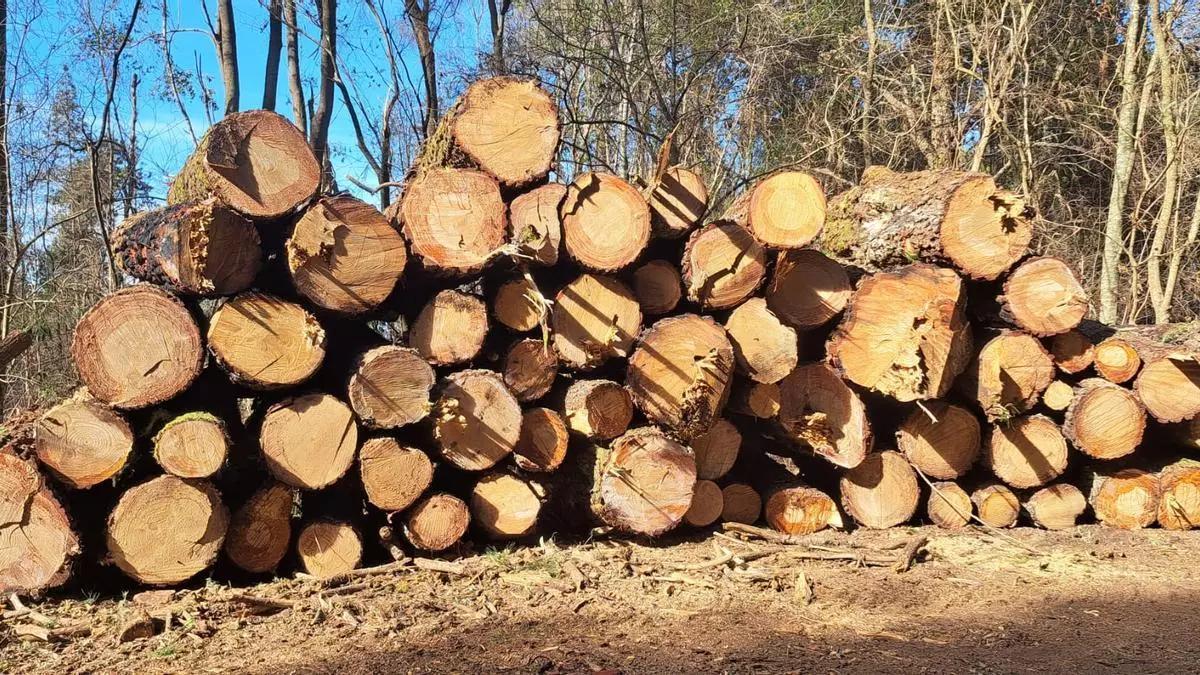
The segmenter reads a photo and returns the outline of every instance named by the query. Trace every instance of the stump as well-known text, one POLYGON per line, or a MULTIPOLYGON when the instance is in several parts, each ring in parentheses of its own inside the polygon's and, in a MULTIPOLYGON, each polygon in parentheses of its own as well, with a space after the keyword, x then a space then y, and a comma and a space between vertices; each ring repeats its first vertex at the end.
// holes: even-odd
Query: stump
POLYGON ((722 521, 749 524, 757 523, 762 511, 762 500, 760 494, 752 486, 742 483, 731 483, 722 488, 722 495, 723 507, 721 517, 722 521))
POLYGON ((844 266, 812 249, 779 252, 771 279, 767 285, 765 295, 768 306, 785 323, 799 330, 809 330, 824 325, 843 311, 852 296, 853 288, 844 266))
POLYGON ((1059 259, 1050 257, 1038 257, 1023 262, 1015 268, 1004 283, 1003 307, 1007 316, 1011 316, 1016 325, 1034 335, 1042 337, 1064 333, 1077 327, 1089 310, 1089 300, 1075 273, 1068 264, 1059 259))
POLYGON ((501 253, 507 242, 507 222, 505 206, 496 180, 483 172, 467 169, 437 168, 418 176, 407 184, 402 200, 389 211, 394 221, 398 218, 412 253, 432 272, 454 276, 470 275, 481 270, 501 253))
POLYGON ((990 338, 977 353, 960 380, 963 391, 977 402, 990 421, 1006 420, 1033 407, 1045 389, 1054 381, 1056 370, 1052 358, 1037 339, 1026 333, 1004 330, 990 338))
POLYGON ((745 230, 730 222, 716 222, 695 231, 688 239, 681 263, 683 285, 689 299, 707 310, 727 309, 738 305, 754 294, 765 278, 767 257, 765 249, 745 230))
POLYGON ((402 445, 392 437, 376 437, 364 442, 359 453, 360 476, 367 499, 372 505, 386 512, 402 511, 412 505, 432 484, 434 476, 434 466, 426 453, 417 448, 402 445))
POLYGON ((568 367, 581 370, 593 369, 612 357, 627 357, 641 328, 642 314, 636 298, 627 286, 613 277, 584 274, 565 285, 556 296, 551 316, 554 349, 562 363, 568 367))
POLYGON ((604 441, 616 438, 627 431, 633 415, 633 402, 629 393, 621 384, 610 380, 575 380, 565 393, 563 418, 570 430, 587 438, 604 441))
POLYGON ((684 515, 683 520, 687 525, 698 528, 704 528, 716 522, 721 516, 724 504, 722 490, 717 484, 709 480, 698 479, 694 488, 692 501, 687 511, 684 515))
POLYGON ((1125 456, 1135 451, 1141 443, 1146 425, 1146 412, 1136 395, 1127 389, 1098 378, 1091 378, 1081 382, 1076 388, 1074 397, 1067 409, 1062 427, 1063 434, 1082 452, 1098 459, 1113 459, 1125 456))
POLYGON ((39 419, 34 431, 34 448, 39 462, 48 469, 58 481, 73 489, 85 489, 112 479, 126 467, 134 447, 134 433, 121 415, 91 400, 78 396, 54 407, 39 419))
POLYGON ((414 322, 409 337, 409 344, 419 352, 429 363, 442 366, 466 363, 475 357, 481 350, 489 328, 486 305, 478 297, 453 290, 443 290, 435 295, 423 308, 414 322))
POLYGON ((1113 472, 1101 471, 1092 474, 1088 500, 1098 520, 1108 526, 1129 530, 1141 529, 1152 525, 1158 517, 1161 497, 1161 486, 1158 476, 1141 469, 1127 468, 1113 472))
POLYGON ((960 529, 970 524, 973 511, 972 499, 957 483, 943 481, 932 483, 933 488, 927 503, 927 514, 931 522, 944 529, 960 529))
POLYGON ((717 419, 708 430, 696 436, 691 440, 690 445, 695 455, 698 478, 705 480, 716 480, 725 476, 733 467, 738 457, 742 441, 742 437, 736 426, 724 419, 717 419))
POLYGON ((280 483, 272 482, 256 492, 234 513, 224 544, 224 549, 227 556, 236 566, 247 572, 261 574, 275 570, 286 555, 291 539, 291 520, 294 498, 292 489, 280 483))
POLYGON ((1165 529, 1178 530, 1189 530, 1200 526, 1200 463, 1192 459, 1185 458, 1176 461, 1163 468, 1159 474, 1161 494, 1157 516, 1158 524, 1165 529))
POLYGON ((319 579, 327 579, 353 571, 360 565, 363 550, 361 537, 353 525, 346 522, 327 520, 318 520, 307 525, 301 530, 297 540, 297 553, 302 566, 306 573, 319 579))
POLYGON ((290 387, 305 381, 318 369, 325 357, 326 336, 324 330, 314 317, 301 306, 264 293, 243 293, 223 304, 213 315, 209 323, 208 346, 217 361, 234 382, 262 390, 269 390, 290 387))
POLYGON ((5 452, 0 452, 0 590, 7 593, 35 593, 60 586, 68 581, 72 573, 74 562, 80 551, 80 544, 67 513, 48 487, 34 464, 5 452))
POLYGON ((840 481, 842 506, 851 517, 862 526, 872 529, 884 529, 904 523, 912 518, 917 508, 920 495, 916 473, 901 454, 893 451, 869 453, 861 463, 845 472, 840 481))
POLYGON ((505 356, 503 376, 504 382, 519 402, 530 402, 541 398, 549 392, 558 374, 558 360, 554 350, 542 340, 526 339, 514 343, 505 356))
POLYGON ((469 87, 449 114, 449 128, 455 147, 481 169, 494 177, 506 188, 519 188, 545 179, 552 168, 559 142, 560 124, 556 106, 552 98, 533 80, 505 76, 478 80, 469 87))
POLYGON ((391 429, 413 424, 425 418, 431 409, 430 395, 435 381, 435 373, 419 352, 413 349, 391 345, 386 345, 367 350, 357 360, 347 387, 348 401, 364 426, 375 429, 391 429))
POLYGON ((153 438, 154 458, 166 472, 184 478, 207 478, 213 475, 224 465, 230 449, 230 441, 224 422, 219 418, 207 412, 193 412, 176 417, 165 424, 153 438))
POLYGON ((837 466, 848 468, 857 467, 862 461, 872 446, 872 433, 867 411, 861 399, 837 374, 829 365, 818 363, 807 363, 799 366, 780 383, 779 421, 791 437, 837 466))
POLYGON ((795 368, 798 361, 798 338, 795 330, 785 324, 768 308, 767 301, 761 298, 752 298, 734 309, 725 323, 725 328, 734 351, 735 363, 739 372, 758 382, 771 383, 779 382, 795 368))
POLYGON ((542 500, 533 486, 526 481, 505 473, 494 473, 480 479, 472 491, 470 502, 471 521, 477 525, 487 537, 496 540, 507 540, 520 538, 532 532, 537 523, 542 504, 542 500))
POLYGON ((645 427, 630 430, 612 442, 611 449, 598 454, 595 485, 592 495, 592 510, 603 523, 620 531, 651 536, 661 535, 678 525, 691 505, 696 477, 696 466, 692 451, 653 428, 645 427))
POLYGON ((470 521, 470 514, 467 506, 461 499, 445 493, 437 493, 426 498, 414 506, 407 514, 403 527, 404 535, 414 547, 425 551, 436 552, 446 550, 458 542, 466 532, 470 521))
POLYGON ((693 170, 679 166, 672 166, 662 173, 661 178, 649 189, 647 199, 652 215, 652 228, 655 236, 665 239, 675 239, 684 235, 701 221, 707 209, 709 196, 706 184, 701 176, 693 170))
POLYGON ((598 272, 612 272, 622 269, 635 261, 645 248, 649 240, 651 229, 649 205, 638 190, 620 178, 609 174, 583 173, 570 184, 560 210, 564 245, 568 254, 584 268, 598 272))
POLYGON ((512 242, 536 264, 542 266, 554 266, 558 263, 562 234, 559 208, 566 195, 566 186, 558 183, 549 183, 516 197, 509 203, 509 216, 512 234, 512 242))
POLYGON ((787 534, 802 535, 815 533, 832 525, 841 527, 841 519, 836 505, 830 497, 820 490, 799 484, 779 486, 768 492, 764 507, 764 518, 773 529, 787 534))
POLYGON ((1010 486, 1020 489, 1039 487, 1061 475, 1066 470, 1068 459, 1068 447, 1058 425, 1047 417, 1040 415, 1031 415, 1017 418, 1008 423, 993 426, 984 457, 986 463, 995 475, 1010 486))
POLYGON ((975 506, 978 517, 985 525, 996 528, 1009 528, 1016 525, 1020 512, 1020 504, 1018 498, 1007 486, 996 483, 983 485, 972 493, 971 499, 975 506))
POLYGON ((966 408, 941 401, 933 401, 920 408, 914 409, 901 424, 896 433, 897 449, 919 470, 931 478, 946 480, 956 479, 967 473, 979 457, 981 446, 981 430, 978 418, 966 408))
POLYGON ((737 223, 743 227, 765 246, 773 248, 792 249, 805 247, 820 234, 826 218, 826 198, 820 184, 809 174, 797 171, 779 171, 754 185, 742 194, 725 213, 724 219, 737 223))
POLYGON ((1062 530, 1074 527, 1087 506, 1087 501, 1081 491, 1073 485, 1065 483, 1058 483, 1042 488, 1029 497, 1024 506, 1034 523, 1045 529, 1054 530, 1062 530))
POLYGON ((312 393, 281 401, 271 406, 264 416, 259 436, 259 442, 267 467, 275 478, 290 486, 310 490, 317 490, 330 485, 342 477, 353 463, 358 444, 358 429, 351 409, 343 402, 328 394, 312 393))
POLYGON ((557 413, 546 408, 533 408, 526 411, 522 418, 520 435, 513 452, 516 465, 523 470, 533 472, 555 472, 566 458, 569 442, 568 429, 561 416, 557 413))
POLYGON ((446 376, 440 397, 434 408, 435 434, 440 453, 447 461, 461 469, 469 471, 482 471, 490 468, 512 452, 519 438, 522 412, 515 398, 505 387, 499 375, 488 370, 465 370, 446 376))
POLYGON ((661 315, 669 313, 675 309, 682 296, 680 273, 675 265, 663 260, 652 260, 638 267, 634 274, 634 292, 644 315, 661 315))

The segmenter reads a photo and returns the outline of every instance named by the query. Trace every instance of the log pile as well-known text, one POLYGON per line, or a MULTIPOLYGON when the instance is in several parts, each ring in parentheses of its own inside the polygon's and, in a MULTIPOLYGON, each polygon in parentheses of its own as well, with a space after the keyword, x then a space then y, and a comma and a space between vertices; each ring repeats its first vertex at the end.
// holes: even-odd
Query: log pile
POLYGON ((110 565, 140 585, 176 585, 207 572, 228 578, 298 572, 325 578, 399 555, 461 552, 477 542, 609 531, 649 537, 724 521, 765 524, 794 536, 834 527, 886 528, 908 523, 1066 528, 1092 518, 1112 527, 1190 529, 1200 522, 1200 464, 1179 456, 1200 446, 1200 341, 1195 325, 1111 328, 1084 320, 1089 303, 1069 263, 1030 252, 1036 214, 987 175, 945 170, 902 173, 871 167, 858 186, 827 199, 820 181, 801 171, 778 171, 751 185, 720 211, 697 168, 661 165, 651 177, 585 173, 555 183, 560 122, 550 97, 533 82, 498 77, 473 84, 416 157, 398 200, 383 211, 351 195, 322 192, 320 170, 301 134, 281 116, 261 110, 234 114, 213 126, 171 187, 168 206, 126 219, 114 238, 116 258, 133 283, 98 302, 78 322, 71 351, 83 388, 40 417, 30 453, 0 452, 0 589, 39 592, 110 565))

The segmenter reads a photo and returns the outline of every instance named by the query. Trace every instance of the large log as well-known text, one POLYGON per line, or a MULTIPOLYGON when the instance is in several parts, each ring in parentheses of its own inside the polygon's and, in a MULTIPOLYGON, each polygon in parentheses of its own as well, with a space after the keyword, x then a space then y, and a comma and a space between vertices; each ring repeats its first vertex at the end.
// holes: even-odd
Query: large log
POLYGON ((529 482, 506 473, 492 473, 480 479, 472 491, 470 502, 471 521, 489 538, 497 540, 517 539, 532 532, 537 524, 543 501, 538 489, 529 482))
POLYGON ((230 449, 230 439, 224 422, 213 414, 201 411, 177 416, 166 423, 153 437, 153 451, 155 459, 164 471, 182 478, 209 478, 224 466, 230 449))
POLYGON ((396 428, 415 423, 426 417, 431 409, 430 395, 435 381, 435 373, 419 352, 410 348, 391 345, 385 345, 365 351, 357 360, 347 388, 348 400, 361 422, 369 428, 396 428))
POLYGON ((126 467, 134 447, 134 434, 129 425, 120 414, 82 395, 78 395, 54 407, 39 419, 34 431, 34 449, 39 462, 59 481, 70 488, 85 489, 112 479, 126 467))
POLYGON ((821 363, 807 363, 799 366, 780 382, 780 404, 778 418, 784 428, 791 437, 837 466, 852 468, 858 466, 871 449, 873 436, 867 410, 859 396, 846 384, 829 365, 821 363))
POLYGON ((1047 417, 1040 415, 1031 415, 1017 418, 1009 422, 993 426, 984 456, 985 462, 996 476, 1012 487, 1020 489, 1039 487, 1061 475, 1066 470, 1068 459, 1068 447, 1058 425, 1047 417))
POLYGON ((46 484, 34 464, 7 452, 0 452, 0 593, 35 593, 64 584, 71 576, 75 559, 80 552, 80 545, 67 513, 46 484))
POLYGON ((944 480, 956 479, 967 473, 979 457, 981 448, 981 429, 979 421, 975 414, 963 407, 941 401, 933 401, 920 408, 914 409, 898 428, 896 435, 897 448, 916 468, 929 477, 944 480))
POLYGON ((268 468, 277 479, 291 486, 315 491, 330 485, 342 477, 353 463, 358 445, 358 428, 351 410, 345 403, 330 395, 321 393, 311 393, 281 401, 271 406, 265 413, 259 435, 259 444, 268 468))
POLYGON ((454 276, 476 273, 502 253, 508 238, 506 211, 497 181, 483 172, 466 169, 438 168, 417 176, 407 184, 402 200, 390 207, 388 213, 394 222, 398 222, 410 245, 410 252, 433 272, 454 276))
POLYGON ((208 348, 233 381, 257 389, 268 390, 290 387, 305 381, 314 373, 324 360, 326 339, 325 331, 312 314, 299 305, 264 293, 250 292, 236 296, 225 303, 212 315, 208 331, 208 348))
POLYGON ((612 272, 622 269, 635 261, 645 249, 651 233, 650 207, 638 190, 620 178, 609 174, 585 173, 580 175, 568 186, 565 198, 560 208, 564 247, 570 256, 583 267, 598 272, 612 272))
POLYGON ((293 489, 281 483, 271 482, 254 493, 233 515, 224 544, 225 554, 235 565, 245 571, 256 574, 271 572, 277 568, 288 551, 292 536, 291 517, 295 503, 293 489))
POLYGON ((736 365, 739 373, 745 374, 753 380, 766 383, 777 383, 794 370, 798 361, 798 338, 795 330, 782 322, 768 307, 767 301, 761 298, 751 298, 733 310, 724 325, 734 351, 736 365))
POLYGON ((359 464, 360 476, 367 499, 374 506, 386 512, 402 511, 412 505, 432 484, 434 476, 434 466, 427 454, 418 448, 401 445, 396 439, 389 437, 375 437, 364 442, 359 452, 359 464))
POLYGON ((695 460, 691 450, 653 428, 645 427, 631 430, 613 441, 609 450, 597 454, 596 478, 591 500, 593 513, 605 524, 623 532, 653 536, 662 534, 678 525, 691 505, 696 478, 695 460))
POLYGON ((1132 391, 1099 378, 1090 378, 1079 383, 1075 390, 1075 395, 1065 414, 1062 431, 1077 449, 1091 457, 1108 460, 1125 456, 1135 451, 1141 443, 1146 425, 1146 411, 1132 391))
POLYGON ((779 171, 758 182, 737 198, 724 215, 724 219, 739 224, 765 246, 772 248, 789 249, 802 248, 814 240, 820 233, 826 217, 826 197, 820 185, 810 174, 797 171, 779 171))
POLYGON ((853 287, 846 271, 842 265, 812 248, 792 251, 780 252, 777 256, 773 274, 766 287, 765 295, 769 308, 786 323, 799 330, 808 330, 824 325, 842 312, 852 296, 853 287))
POLYGON ((556 106, 552 98, 535 80, 502 76, 478 80, 471 84, 448 115, 448 128, 455 147, 475 165, 495 178, 506 188, 519 188, 545 179, 553 167, 560 136, 560 123, 556 106))
POLYGON ((1094 341, 1100 342, 1096 350, 1096 366, 1101 375, 1113 381, 1126 381, 1137 374, 1134 387, 1148 412, 1161 422, 1180 422, 1200 415, 1200 322, 1148 326, 1110 327, 1085 320, 1079 329, 1094 341), (1102 368, 1102 348, 1107 347, 1104 358, 1112 360, 1112 365, 1102 368), (1117 368, 1125 363, 1129 367, 1117 368))
POLYGON ((865 527, 873 529, 884 529, 904 523, 912 518, 918 506, 920 494, 916 473, 902 455, 893 451, 870 453, 861 463, 845 472, 840 480, 841 502, 844 509, 854 520, 865 527))
POLYGON ((990 421, 1007 420, 1032 408, 1055 377, 1056 369, 1051 356, 1037 339, 1027 333, 1005 330, 991 337, 978 351, 959 381, 962 390, 977 402, 990 421))
POLYGON ((454 290, 443 290, 430 299, 414 321, 409 337, 409 344, 433 365, 454 365, 468 362, 476 356, 482 348, 489 328, 487 308, 483 301, 473 295, 454 290))
POLYGON ((693 170, 679 166, 673 166, 666 169, 659 180, 651 186, 647 186, 647 200, 652 213, 652 226, 655 236, 666 239, 673 239, 681 237, 697 225, 703 217, 707 209, 709 196, 706 184, 701 176, 693 170))
POLYGON ((1002 301, 1004 314, 1012 319, 1016 325, 1034 335, 1041 337, 1060 334, 1075 328, 1088 312, 1090 306, 1087 294, 1072 268, 1062 260, 1050 257, 1037 257, 1022 262, 1011 272, 1005 281, 1002 301))
POLYGON ((1161 495, 1160 479, 1154 474, 1138 468, 1126 468, 1114 471, 1101 470, 1093 472, 1090 476, 1089 502, 1098 520, 1108 526, 1129 530, 1140 529, 1151 526, 1158 517, 1161 495))
POLYGON ((566 195, 566 185, 551 182, 516 197, 509 203, 509 217, 512 234, 512 243, 535 264, 552 267, 558 263, 562 234, 559 208, 566 195))
POLYGON ((463 470, 478 471, 489 469, 512 452, 519 438, 522 416, 518 402, 507 389, 499 375, 488 370, 465 370, 447 376, 433 414, 436 440, 442 456, 452 464, 463 470))
POLYGON ((565 285, 555 297, 551 318, 554 347, 562 363, 569 367, 585 371, 594 368, 611 358, 627 356, 641 328, 642 322, 641 309, 633 293, 625 284, 613 277, 588 274, 583 274, 565 285))
POLYGON ((765 278, 767 261, 766 250, 745 230, 730 222, 716 222, 708 225, 692 233, 687 240, 681 264, 683 283, 688 299, 708 310, 728 309, 742 303, 757 290, 765 278))

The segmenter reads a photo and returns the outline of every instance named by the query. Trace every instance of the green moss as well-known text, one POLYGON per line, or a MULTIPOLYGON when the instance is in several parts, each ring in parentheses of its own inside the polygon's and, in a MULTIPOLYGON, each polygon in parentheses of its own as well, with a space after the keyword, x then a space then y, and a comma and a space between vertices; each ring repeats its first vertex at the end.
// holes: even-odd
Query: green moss
POLYGON ((224 427, 222 420, 213 414, 203 411, 194 411, 177 416, 166 423, 154 436, 153 442, 157 444, 161 435, 171 428, 179 424, 191 421, 206 421, 224 427))

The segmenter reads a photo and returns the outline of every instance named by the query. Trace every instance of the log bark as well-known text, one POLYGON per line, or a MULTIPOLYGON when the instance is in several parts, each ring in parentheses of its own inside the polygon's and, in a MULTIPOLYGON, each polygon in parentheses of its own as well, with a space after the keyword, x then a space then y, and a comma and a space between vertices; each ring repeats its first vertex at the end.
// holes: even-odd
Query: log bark
POLYGON ((615 272, 631 264, 641 255, 649 240, 651 230, 649 206, 641 193, 622 179, 608 174, 584 173, 568 186, 565 198, 560 208, 564 247, 569 255, 584 268, 601 273, 615 272))
POLYGON ((269 470, 277 479, 290 486, 310 490, 317 490, 329 486, 342 477, 353 463, 358 444, 358 428, 351 410, 346 404, 331 395, 320 393, 312 393, 281 401, 271 406, 264 416, 259 436, 260 447, 269 470))
POLYGON ((80 544, 67 513, 45 482, 33 462, 23 460, 8 452, 0 452, 0 593, 35 593, 63 585, 70 579, 76 559, 80 552, 80 544))
POLYGON ((563 417, 569 430, 587 438, 603 441, 611 440, 625 433, 632 419, 634 410, 632 398, 627 390, 616 381, 598 380, 575 380, 565 393, 563 417))
POLYGON ((852 295, 853 287, 847 273, 841 264, 811 248, 793 251, 779 252, 773 273, 766 287, 765 296, 769 307, 782 321, 801 331, 814 329, 827 323, 843 312, 852 295))
POLYGON ((312 314, 299 305, 268 294, 252 292, 236 296, 221 306, 211 317, 207 336, 209 348, 216 360, 235 383, 262 390, 286 388, 303 382, 314 374, 325 358, 326 335, 324 330, 312 314))
POLYGON ((466 370, 452 374, 445 379, 440 397, 434 408, 435 435, 441 455, 449 462, 462 470, 479 471, 489 469, 512 452, 519 438, 522 416, 518 402, 507 389, 499 375, 488 370, 466 370))
POLYGON ((475 165, 495 178, 506 188, 518 188, 544 180, 554 165, 561 127, 556 106, 552 98, 534 80, 510 77, 494 77, 473 82, 449 114, 449 128, 455 147, 475 165))
POLYGON ((692 501, 683 518, 684 523, 692 527, 699 528, 707 527, 720 519, 724 506, 722 489, 714 482, 709 480, 698 479, 694 488, 692 501))
POLYGON ((558 374, 558 360, 554 349, 547 343, 537 339, 525 339, 514 343, 505 356, 503 376, 504 382, 519 402, 530 402, 541 398, 549 392, 558 374))
POLYGON ((1024 332, 1004 330, 990 338, 979 350, 959 381, 964 393, 975 400, 990 421, 1006 420, 1033 407, 1043 392, 1054 380, 1057 371, 1050 355, 1036 338, 1024 332))
POLYGON ((282 561, 288 550, 292 534, 291 519, 294 502, 293 489, 281 483, 272 482, 254 493, 233 515, 224 544, 225 553, 232 563, 244 571, 256 574, 262 574, 274 571, 282 561))
POLYGON ((1067 409, 1062 427, 1063 433, 1077 449, 1090 456, 1099 459, 1115 459, 1133 453, 1141 443, 1146 425, 1146 410, 1132 391, 1099 378, 1090 378, 1079 383, 1071 403, 1067 409))
POLYGON ((1062 380, 1056 380, 1047 387, 1042 396, 1042 402, 1049 410, 1060 412, 1065 411, 1069 406, 1074 397, 1074 390, 1070 384, 1062 380))
POLYGON ((561 362, 568 367, 580 370, 591 370, 612 357, 627 357, 642 326, 641 309, 632 291, 623 283, 613 277, 584 274, 564 285, 555 298, 551 319, 554 346, 561 362))
POLYGON ((780 404, 778 418, 783 427, 792 438, 837 466, 852 468, 859 465, 871 450, 873 435, 867 411, 861 399, 838 375, 830 366, 820 363, 807 363, 799 366, 780 382, 780 404))
POLYGON ((634 274, 634 292, 644 315, 661 315, 670 313, 675 309, 682 297, 681 278, 678 268, 672 263, 664 260, 652 260, 638 267, 634 274))
POLYGON ((739 224, 764 246, 780 249, 796 249, 805 247, 820 234, 826 218, 826 197, 820 185, 810 174, 797 171, 779 171, 755 184, 736 199, 724 215, 724 219, 739 224))
POLYGON ((475 357, 481 350, 489 328, 487 308, 483 301, 472 295, 453 290, 443 290, 435 295, 423 308, 414 322, 409 337, 409 344, 414 348, 431 364, 442 366, 466 363, 475 357))
POLYGON ((394 222, 398 221, 410 246, 410 252, 433 272, 453 276, 469 275, 481 270, 502 252, 507 242, 507 217, 499 186, 495 179, 482 172, 466 169, 441 168, 429 171, 416 177, 408 183, 401 200, 388 209, 388 213, 394 222))
POLYGON ((1078 519, 1087 508, 1087 500, 1078 488, 1068 483, 1059 483, 1044 487, 1030 496, 1024 505, 1033 522, 1040 527, 1051 530, 1063 530, 1075 527, 1078 519))
POLYGON ((1157 517, 1159 525, 1165 529, 1178 530, 1190 530, 1200 526, 1200 462, 1189 458, 1183 458, 1169 464, 1160 471, 1159 478, 1161 493, 1157 517))
POLYGON ((629 431, 613 441, 609 450, 597 453, 596 478, 591 498, 592 510, 599 520, 619 531, 656 537, 678 526, 691 504, 696 478, 696 466, 692 451, 656 429, 645 427, 629 431))
POLYGON ((716 222, 708 225, 692 233, 687 240, 681 264, 682 280, 688 299, 699 304, 705 310, 716 310, 732 308, 742 303, 760 287, 766 275, 767 251, 747 231, 730 222, 716 222))
POLYGON ((1018 498, 1007 486, 997 483, 982 485, 972 493, 971 499, 975 506, 977 514, 980 520, 987 525, 996 528, 1009 528, 1016 525, 1020 512, 1020 503, 1018 498))
POLYGON ((516 465, 523 470, 533 472, 555 472, 566 458, 569 442, 569 436, 566 424, 558 413, 546 408, 533 408, 526 411, 522 418, 520 435, 513 452, 516 465))
POLYGON ((456 544, 466 534, 470 521, 470 513, 466 503, 454 496, 446 493, 436 493, 424 499, 414 506, 406 515, 403 528, 404 535, 413 546, 419 549, 432 552, 443 551, 456 544))
POLYGON ((435 382, 435 373, 419 352, 410 348, 391 345, 385 345, 368 350, 358 357, 347 389, 348 401, 364 426, 375 429, 391 429, 413 424, 425 418, 431 409, 431 391, 435 382))
POLYGON ((764 519, 774 529, 787 534, 800 535, 811 534, 822 530, 833 524, 841 527, 841 518, 835 503, 826 493, 811 487, 799 483, 788 485, 779 485, 767 492, 763 510, 764 519))
POLYGON ((1016 325, 1035 336, 1043 337, 1060 334, 1073 329, 1080 323, 1089 310, 1089 300, 1073 269, 1064 261, 1051 257, 1037 257, 1022 262, 1013 270, 1004 283, 1003 310, 1006 316, 1010 316, 1016 325))
POLYGON ((562 235, 562 230, 559 210, 567 191, 566 185, 551 182, 516 197, 509 203, 509 216, 513 243, 536 264, 542 266, 554 266, 558 264, 562 235))
POLYGON ((1070 330, 1053 336, 1050 340, 1049 350, 1056 365, 1062 372, 1071 375, 1080 373, 1092 366, 1095 355, 1095 347, 1089 338, 1077 330, 1070 330))
POLYGON ((470 502, 471 521, 490 539, 507 540, 520 538, 533 532, 537 525, 542 505, 542 499, 537 488, 529 482, 506 473, 494 473, 479 479, 472 492, 470 502))
POLYGON ((981 448, 981 428, 977 416, 966 408, 941 401, 933 401, 920 408, 914 409, 898 428, 896 435, 897 449, 919 470, 932 479, 953 480, 961 477, 969 471, 979 457, 981 448))
POLYGON ((297 540, 297 552, 301 565, 306 573, 319 579, 327 579, 351 572, 359 566, 362 558, 363 548, 361 535, 353 525, 347 522, 330 520, 317 520, 306 525, 302 528, 297 540))
POLYGON ((158 464, 168 473, 184 478, 209 478, 224 466, 230 449, 230 440, 224 421, 208 412, 191 412, 174 418, 165 424, 155 435, 153 441, 153 453, 158 464))
POLYGON ((1160 479, 1154 474, 1138 468, 1126 468, 1115 471, 1095 471, 1090 476, 1089 503, 1099 521, 1111 527, 1130 530, 1140 529, 1151 526, 1158 517, 1161 495, 1160 479))
POLYGON ((396 439, 389 437, 375 437, 364 442, 359 452, 359 466, 360 476, 367 499, 374 506, 386 512, 402 511, 412 505, 431 486, 434 476, 434 466, 427 454, 418 448, 401 445, 396 439))
POLYGON ((706 480, 717 480, 728 474, 735 464, 740 452, 742 437, 736 426, 724 419, 717 419, 708 430, 696 436, 691 440, 690 445, 695 455, 698 478, 706 480))
POLYGON ((60 482, 72 489, 85 489, 109 480, 118 475, 127 466, 134 448, 134 434, 126 420, 118 413, 83 396, 77 396, 54 407, 39 419, 34 431, 34 449, 38 460, 60 482))
POLYGON ((1060 476, 1066 470, 1068 459, 1068 446, 1059 427, 1053 420, 1041 415, 1030 415, 1017 418, 1006 423, 994 425, 984 455, 985 463, 997 477, 1012 487, 1020 489, 1039 487, 1060 476))
POLYGON ((973 511, 973 505, 970 497, 957 483, 946 481, 932 483, 933 489, 930 494, 927 504, 927 514, 931 522, 944 529, 960 529, 970 524, 973 511))
POLYGON ((693 170, 680 166, 672 166, 662 173, 661 179, 647 189, 647 199, 652 215, 652 228, 655 236, 665 239, 675 239, 684 235, 699 223, 707 210, 709 196, 706 184, 701 176, 693 170))
POLYGON ((762 498, 758 491, 748 484, 742 483, 731 483, 722 488, 722 496, 723 506, 721 517, 722 521, 749 524, 753 524, 758 521, 762 511, 762 498))
POLYGON ((761 298, 751 298, 733 310, 725 323, 725 328, 734 351, 735 361, 738 372, 756 381, 767 383, 779 382, 795 369, 798 359, 798 338, 795 330, 785 324, 768 308, 767 301, 761 298))
POLYGON ((892 451, 870 453, 861 463, 845 472, 840 480, 841 502, 844 509, 858 524, 871 529, 884 529, 905 523, 912 518, 916 511, 920 495, 916 473, 900 453, 892 451))

